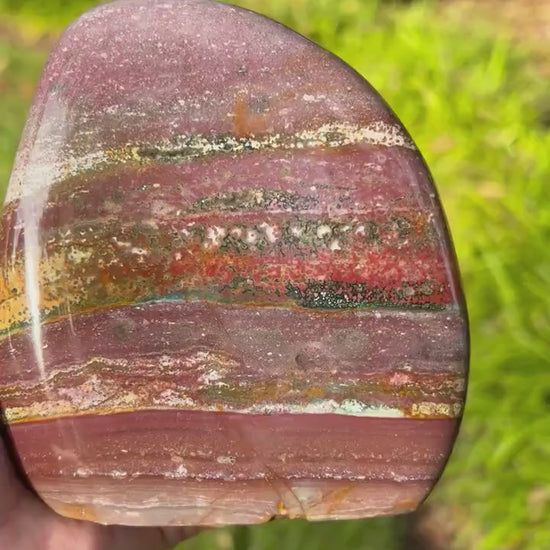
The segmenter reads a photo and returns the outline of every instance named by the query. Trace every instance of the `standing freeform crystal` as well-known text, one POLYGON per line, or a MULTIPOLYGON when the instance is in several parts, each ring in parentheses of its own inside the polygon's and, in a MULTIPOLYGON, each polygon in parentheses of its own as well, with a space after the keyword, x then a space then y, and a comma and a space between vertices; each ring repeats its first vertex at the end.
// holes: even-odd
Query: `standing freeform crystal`
POLYGON ((109 524, 214 524, 263 522, 273 516, 345 519, 413 510, 434 485, 452 448, 463 405, 467 360, 467 323, 455 262, 443 216, 427 167, 405 130, 373 88, 343 62, 292 31, 254 13, 205 0, 123 0, 88 11, 66 31, 48 62, 29 117, 5 201, 0 230, 0 398, 21 463, 43 500, 62 514, 109 524))

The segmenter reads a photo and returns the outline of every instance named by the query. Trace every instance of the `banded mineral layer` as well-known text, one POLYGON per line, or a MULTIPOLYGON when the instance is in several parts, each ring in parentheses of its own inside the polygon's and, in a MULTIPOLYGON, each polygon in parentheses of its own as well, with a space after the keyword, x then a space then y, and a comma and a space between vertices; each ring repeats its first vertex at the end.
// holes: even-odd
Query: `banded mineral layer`
POLYGON ((350 518, 411 511, 423 500, 439 476, 452 447, 464 403, 467 356, 467 324, 453 251, 430 174, 409 135, 373 88, 343 62, 292 31, 252 12, 204 0, 128 0, 103 5, 82 16, 64 33, 45 69, 21 142, 3 210, 0 231, 0 402, 24 469, 41 497, 60 514, 101 522, 139 525, 257 523, 275 517, 350 518))

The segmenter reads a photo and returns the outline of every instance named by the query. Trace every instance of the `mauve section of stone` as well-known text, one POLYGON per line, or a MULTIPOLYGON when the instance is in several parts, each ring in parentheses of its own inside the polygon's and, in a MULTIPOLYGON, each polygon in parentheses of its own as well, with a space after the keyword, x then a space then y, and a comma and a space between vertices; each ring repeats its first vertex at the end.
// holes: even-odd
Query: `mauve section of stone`
POLYGON ((217 408, 231 410, 247 410, 253 407, 306 407, 313 401, 318 409, 356 400, 357 414, 369 414, 368 408, 384 407, 392 410, 375 414, 400 414, 416 416, 459 416, 464 395, 464 324, 458 313, 446 311, 425 312, 365 311, 345 315, 278 308, 259 308, 170 302, 106 310, 45 325, 42 333, 44 365, 40 369, 29 334, 22 333, 0 342, 1 379, 3 402, 8 418, 16 420, 81 413, 90 414, 137 408, 217 408))
MULTIPOLYGON (((195 348, 224 352, 240 360, 257 373, 271 373, 282 374, 295 363, 295 358, 307 351, 307 346, 318 349, 317 358, 311 357, 311 363, 329 370, 334 362, 341 368, 355 373, 374 371, 389 372, 400 363, 414 363, 413 371, 431 373, 461 371, 464 367, 465 322, 456 311, 426 311, 364 310, 351 313, 327 312, 280 308, 260 308, 173 301, 146 304, 103 310, 43 325, 45 371, 77 364, 95 356, 111 358, 151 356, 181 352, 195 348)), ((3 381, 8 384, 39 381, 40 372, 34 355, 30 334, 21 333, 0 342, 0 357, 3 381)))
POLYGON ((18 424, 11 429, 24 466, 38 488, 47 488, 44 497, 66 512, 85 508, 97 520, 109 523, 116 519, 134 524, 169 523, 221 524, 265 521, 275 514, 314 519, 345 518, 397 513, 413 509, 425 495, 445 462, 456 431, 456 420, 419 420, 348 418, 336 415, 247 415, 216 413, 164 411, 60 419, 46 422, 18 424), (244 501, 235 509, 230 505, 236 494, 244 501), (150 494, 155 480, 155 498, 150 494), (198 483, 205 483, 203 493, 198 483), (132 518, 131 511, 140 513, 132 518))
POLYGON ((60 120, 69 132, 65 137, 68 150, 88 151, 100 143, 109 148, 128 141, 170 139, 176 134, 225 133, 238 135, 293 132, 302 127, 319 126, 332 121, 345 120, 362 124, 375 120, 394 121, 382 99, 358 74, 332 55, 290 30, 257 14, 206 0, 162 2, 144 0, 103 6, 89 12, 78 20, 65 32, 53 53, 35 104, 47 106, 53 94, 62 114, 70 114, 70 124, 60 120))
MULTIPOLYGON (((140 0, 97 7, 83 16, 66 31, 51 56, 38 89, 19 153, 8 198, 31 192, 25 176, 33 164, 70 166, 73 158, 92 160, 97 152, 112 152, 130 142, 154 143, 181 135, 235 136, 291 134, 303 129, 314 129, 337 121, 365 126, 373 122, 393 125, 398 123, 379 95, 354 71, 335 57, 287 28, 251 12, 205 0, 188 0, 165 3, 152 0, 140 0)), ((42 175, 47 180, 51 172, 46 170, 42 175)))
MULTIPOLYGON (((280 213, 323 216, 329 218, 352 218, 356 216, 373 216, 375 221, 409 211, 421 215, 430 215, 434 231, 444 224, 432 190, 425 182, 426 168, 417 152, 401 148, 352 145, 330 150, 322 147, 289 151, 254 151, 238 156, 215 156, 190 162, 159 162, 144 164, 128 162, 67 178, 52 186, 42 212, 40 227, 45 237, 55 236, 55 231, 64 231, 80 224, 116 220, 123 224, 136 220, 179 219, 202 221, 220 216, 230 218, 251 212, 263 213, 266 217, 280 213), (132 208, 124 208, 124 204, 131 204, 132 208)), ((15 236, 15 218, 19 201, 6 205, 0 233, 0 249, 22 251, 23 238, 15 236)))

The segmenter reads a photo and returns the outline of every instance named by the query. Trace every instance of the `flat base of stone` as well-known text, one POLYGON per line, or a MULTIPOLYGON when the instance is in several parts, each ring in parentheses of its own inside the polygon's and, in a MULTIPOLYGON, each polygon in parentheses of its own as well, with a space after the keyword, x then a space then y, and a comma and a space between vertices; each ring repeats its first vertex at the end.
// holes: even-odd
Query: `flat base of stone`
POLYGON ((443 467, 456 431, 457 423, 454 419, 373 418, 326 414, 286 414, 268 415, 180 410, 155 410, 95 416, 82 416, 16 424, 10 428, 25 469, 42 498, 55 510, 63 515, 107 524, 148 525, 216 525, 262 523, 274 517, 300 517, 314 520, 359 518, 412 511, 429 492, 443 467))
POLYGON ((275 518, 302 518, 312 521, 354 519, 411 512, 417 507, 429 490, 431 484, 424 481, 403 483, 387 481, 313 480, 217 481, 195 481, 140 479, 122 483, 112 480, 102 480, 99 486, 96 479, 57 482, 50 480, 39 480, 35 485, 49 506, 63 516, 106 524, 115 524, 137 526, 151 525, 162 526, 174 525, 219 526, 231 524, 254 524, 263 523, 275 518), (73 502, 66 503, 68 493, 73 502))

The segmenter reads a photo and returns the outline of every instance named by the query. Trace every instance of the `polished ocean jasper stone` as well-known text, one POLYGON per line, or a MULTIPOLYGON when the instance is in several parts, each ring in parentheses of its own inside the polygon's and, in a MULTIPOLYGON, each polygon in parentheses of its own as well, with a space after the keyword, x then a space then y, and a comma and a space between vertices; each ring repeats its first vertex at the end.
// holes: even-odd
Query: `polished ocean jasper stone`
POLYGON ((412 511, 433 487, 450 453, 463 408, 468 351, 466 315, 453 251, 430 174, 414 143, 386 104, 365 80, 339 59, 285 27, 249 11, 204 0, 125 0, 97 7, 70 25, 49 59, 29 116, 5 200, 0 231, 0 399, 15 449, 30 480, 43 500, 62 515, 102 522, 138 525, 257 523, 276 517, 303 517, 313 520, 363 517, 412 511))

